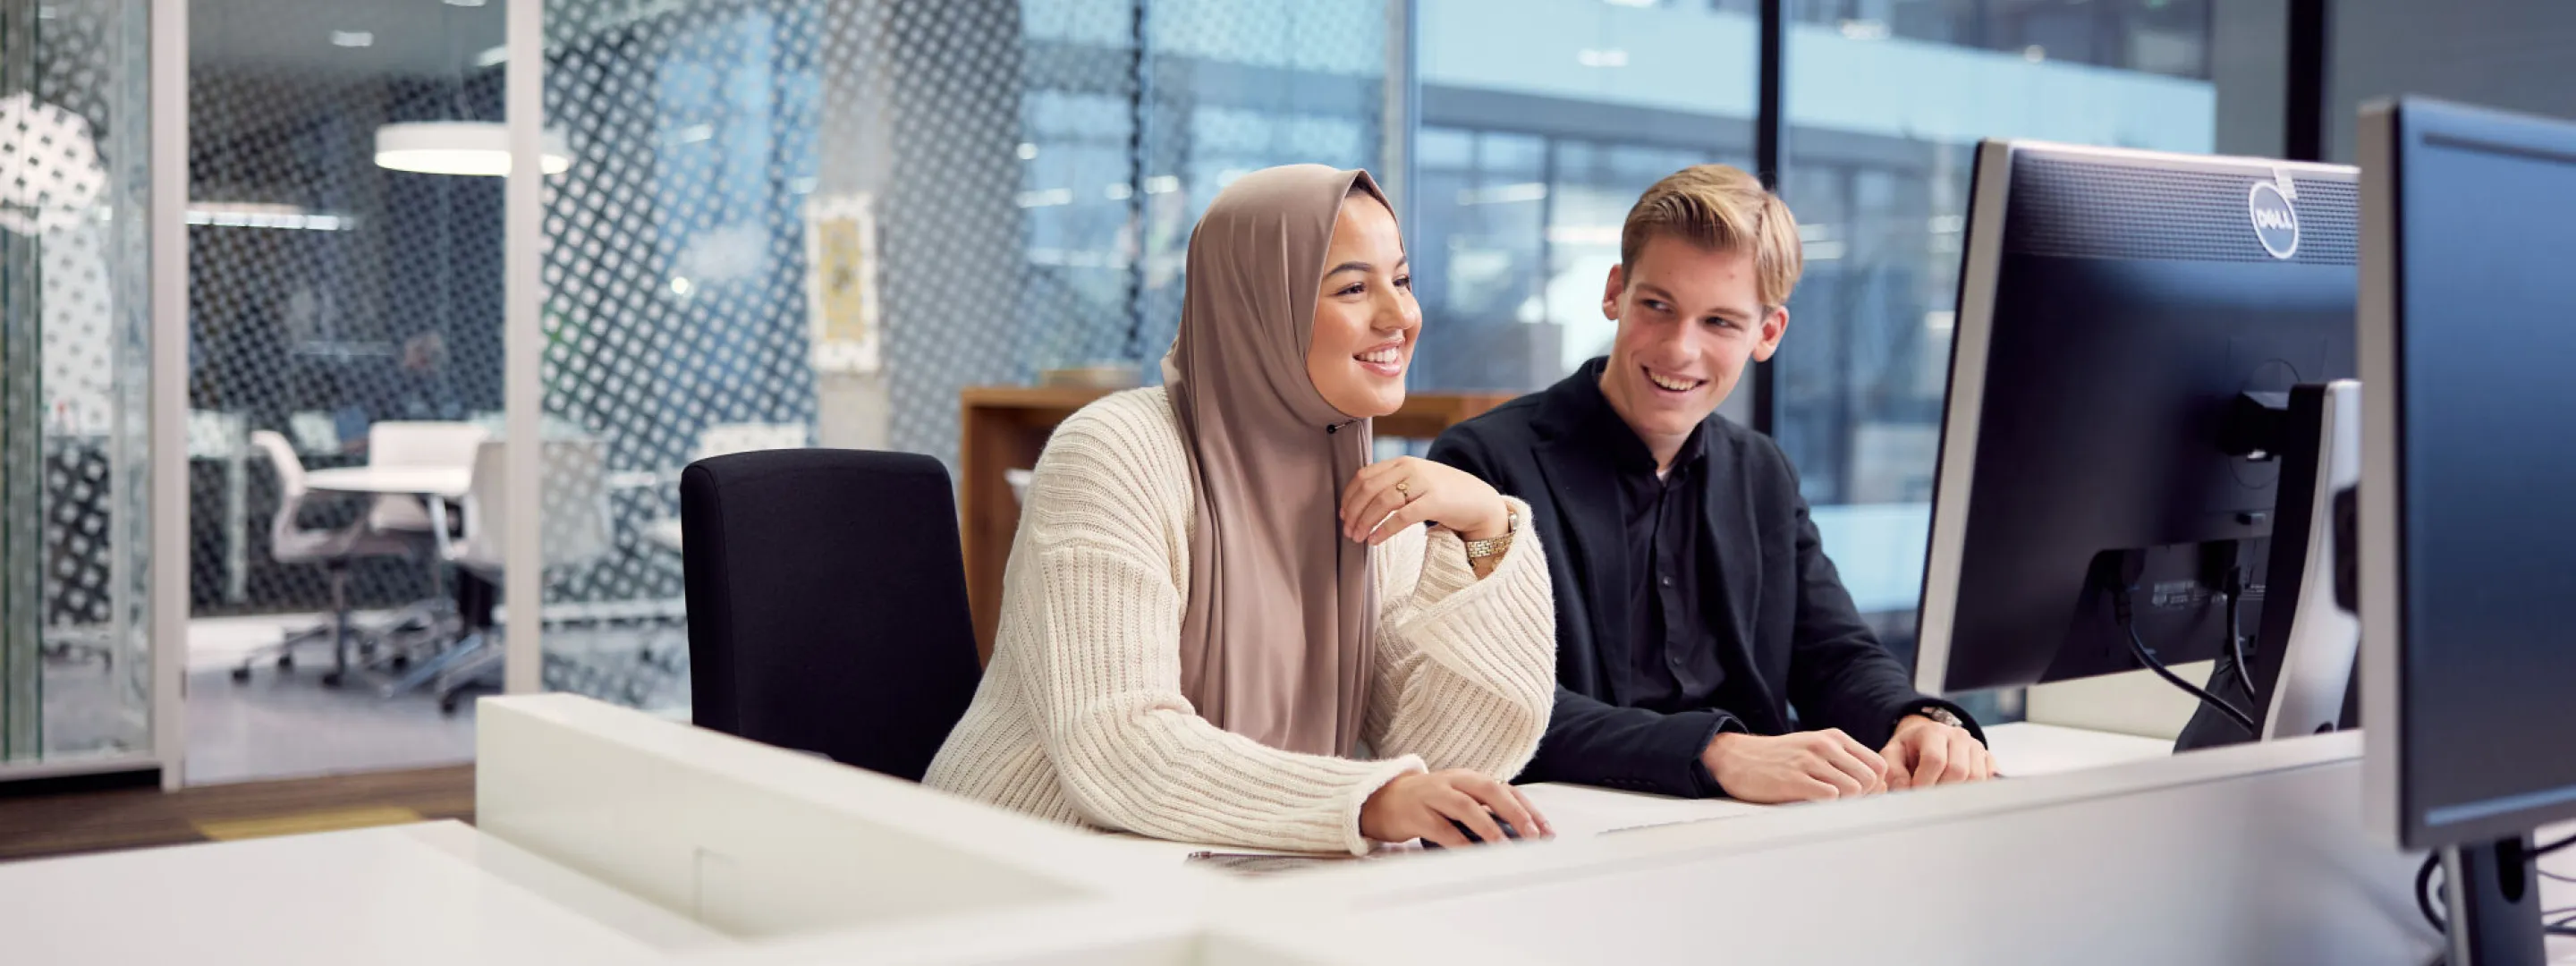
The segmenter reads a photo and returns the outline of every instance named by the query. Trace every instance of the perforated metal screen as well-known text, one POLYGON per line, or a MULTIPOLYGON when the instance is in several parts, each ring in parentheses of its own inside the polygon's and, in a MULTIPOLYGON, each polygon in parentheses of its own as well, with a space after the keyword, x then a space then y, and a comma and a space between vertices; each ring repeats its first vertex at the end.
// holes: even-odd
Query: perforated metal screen
MULTIPOLYGON (((640 16, 624 4, 549 3, 547 113, 578 155, 572 170, 548 182, 546 414, 608 442, 605 499, 617 524, 609 550, 577 561, 549 551, 547 684, 648 706, 686 703, 678 555, 654 536, 677 515, 672 475, 690 459, 765 438, 768 445, 829 439, 927 453, 956 465, 960 389, 1032 382, 1046 369, 1108 363, 1149 378, 1176 325, 1183 245, 1208 197, 1243 171, 1291 160, 1374 167, 1383 152, 1387 6, 1381 1, 898 0, 810 4, 779 2, 685 4, 640 16)), ((574 468, 549 467, 550 490, 585 491, 574 468)))

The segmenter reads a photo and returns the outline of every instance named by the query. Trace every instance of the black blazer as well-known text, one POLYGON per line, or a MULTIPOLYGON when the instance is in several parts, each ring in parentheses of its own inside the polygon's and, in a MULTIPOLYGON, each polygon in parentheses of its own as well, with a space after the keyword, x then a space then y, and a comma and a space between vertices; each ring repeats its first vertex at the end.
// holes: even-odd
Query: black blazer
POLYGON ((1965 713, 1914 691, 1907 672, 1862 622, 1832 563, 1826 557, 1789 461, 1771 439, 1713 415, 1705 424, 1708 493, 1704 538, 1718 591, 1703 607, 1730 678, 1724 690, 1746 705, 1669 714, 1625 706, 1599 642, 1625 640, 1630 631, 1613 468, 1581 439, 1581 400, 1600 370, 1589 364, 1546 391, 1522 397, 1447 430, 1432 447, 1429 458, 1470 472, 1531 505, 1534 529, 1547 548, 1558 619, 1558 688, 1550 724, 1536 756, 1519 781, 1566 781, 1692 798, 1723 794, 1700 763, 1699 754, 1721 729, 1774 735, 1797 729, 1839 728, 1873 750, 1884 747, 1900 718, 1929 704, 1965 713))

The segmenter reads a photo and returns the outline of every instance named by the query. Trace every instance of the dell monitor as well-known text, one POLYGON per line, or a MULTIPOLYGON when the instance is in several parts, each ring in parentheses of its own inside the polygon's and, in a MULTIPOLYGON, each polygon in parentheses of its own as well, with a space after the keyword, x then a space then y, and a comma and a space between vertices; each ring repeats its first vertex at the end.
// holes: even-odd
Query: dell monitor
MULTIPOLYGON (((2283 650, 2321 478, 2317 440, 2284 430, 2302 413, 2311 436, 2321 419, 2358 439, 2354 344, 2359 234, 2358 171, 2344 166, 1987 140, 1976 155, 1918 631, 1917 688, 1934 694, 2029 685, 2215 658, 2250 638, 2257 667, 2283 650)), ((2259 688, 2212 682, 2209 690, 2260 723, 2259 688)), ((2334 723, 2352 661, 2347 630, 2340 674, 2330 674, 2334 723)), ((2242 741, 2254 728, 2228 725, 2242 741)), ((2358 475, 2348 447, 2339 458, 2358 475)))
POLYGON ((2364 208, 2360 359, 2367 384, 2360 505, 2366 810, 2371 824, 2402 849, 2442 849, 2454 966, 2541 963, 2542 929, 2531 832, 2576 817, 2576 504, 2576 260, 2576 125, 2410 99, 2367 108, 2360 129, 2364 208))

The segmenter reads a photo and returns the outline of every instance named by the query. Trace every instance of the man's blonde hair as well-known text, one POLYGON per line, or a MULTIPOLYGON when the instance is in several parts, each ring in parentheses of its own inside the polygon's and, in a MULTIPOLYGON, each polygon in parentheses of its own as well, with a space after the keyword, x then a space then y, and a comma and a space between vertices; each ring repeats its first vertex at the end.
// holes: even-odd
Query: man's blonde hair
POLYGON ((1630 273, 1648 240, 1659 234, 1675 235, 1707 250, 1722 252, 1750 251, 1759 297, 1767 311, 1786 304, 1803 270, 1802 244, 1795 220, 1787 205, 1749 173, 1728 165, 1704 164, 1682 169, 1658 181, 1643 194, 1625 218, 1621 241, 1621 264, 1630 273))

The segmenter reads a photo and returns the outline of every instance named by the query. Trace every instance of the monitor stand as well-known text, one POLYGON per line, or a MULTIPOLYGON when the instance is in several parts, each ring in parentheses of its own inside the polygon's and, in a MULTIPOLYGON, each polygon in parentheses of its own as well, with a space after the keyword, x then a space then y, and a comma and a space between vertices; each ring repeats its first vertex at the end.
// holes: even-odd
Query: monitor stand
POLYGON ((2533 838, 2527 833, 2513 838, 2452 846, 2441 849, 2449 950, 2450 966, 2546 966, 2545 938, 2533 838))
MULTIPOLYGON (((2269 455, 2279 461, 2273 533, 2266 570, 2266 605, 2249 667, 2241 668, 2222 654, 2207 689, 2222 697, 2242 695, 2236 677, 2249 676, 2266 706, 2244 710, 2259 717, 2263 741, 2334 731, 2341 721, 2359 644, 2359 617, 2338 602, 2336 576, 2340 547, 2335 518, 2336 496, 2357 486, 2360 478, 2361 384, 2353 380, 2297 386, 2286 393, 2248 393, 2240 399, 2232 448, 2249 455, 2269 455)), ((2212 709, 2202 708, 2178 738, 2177 751, 2247 741, 2241 728, 2212 709)))

